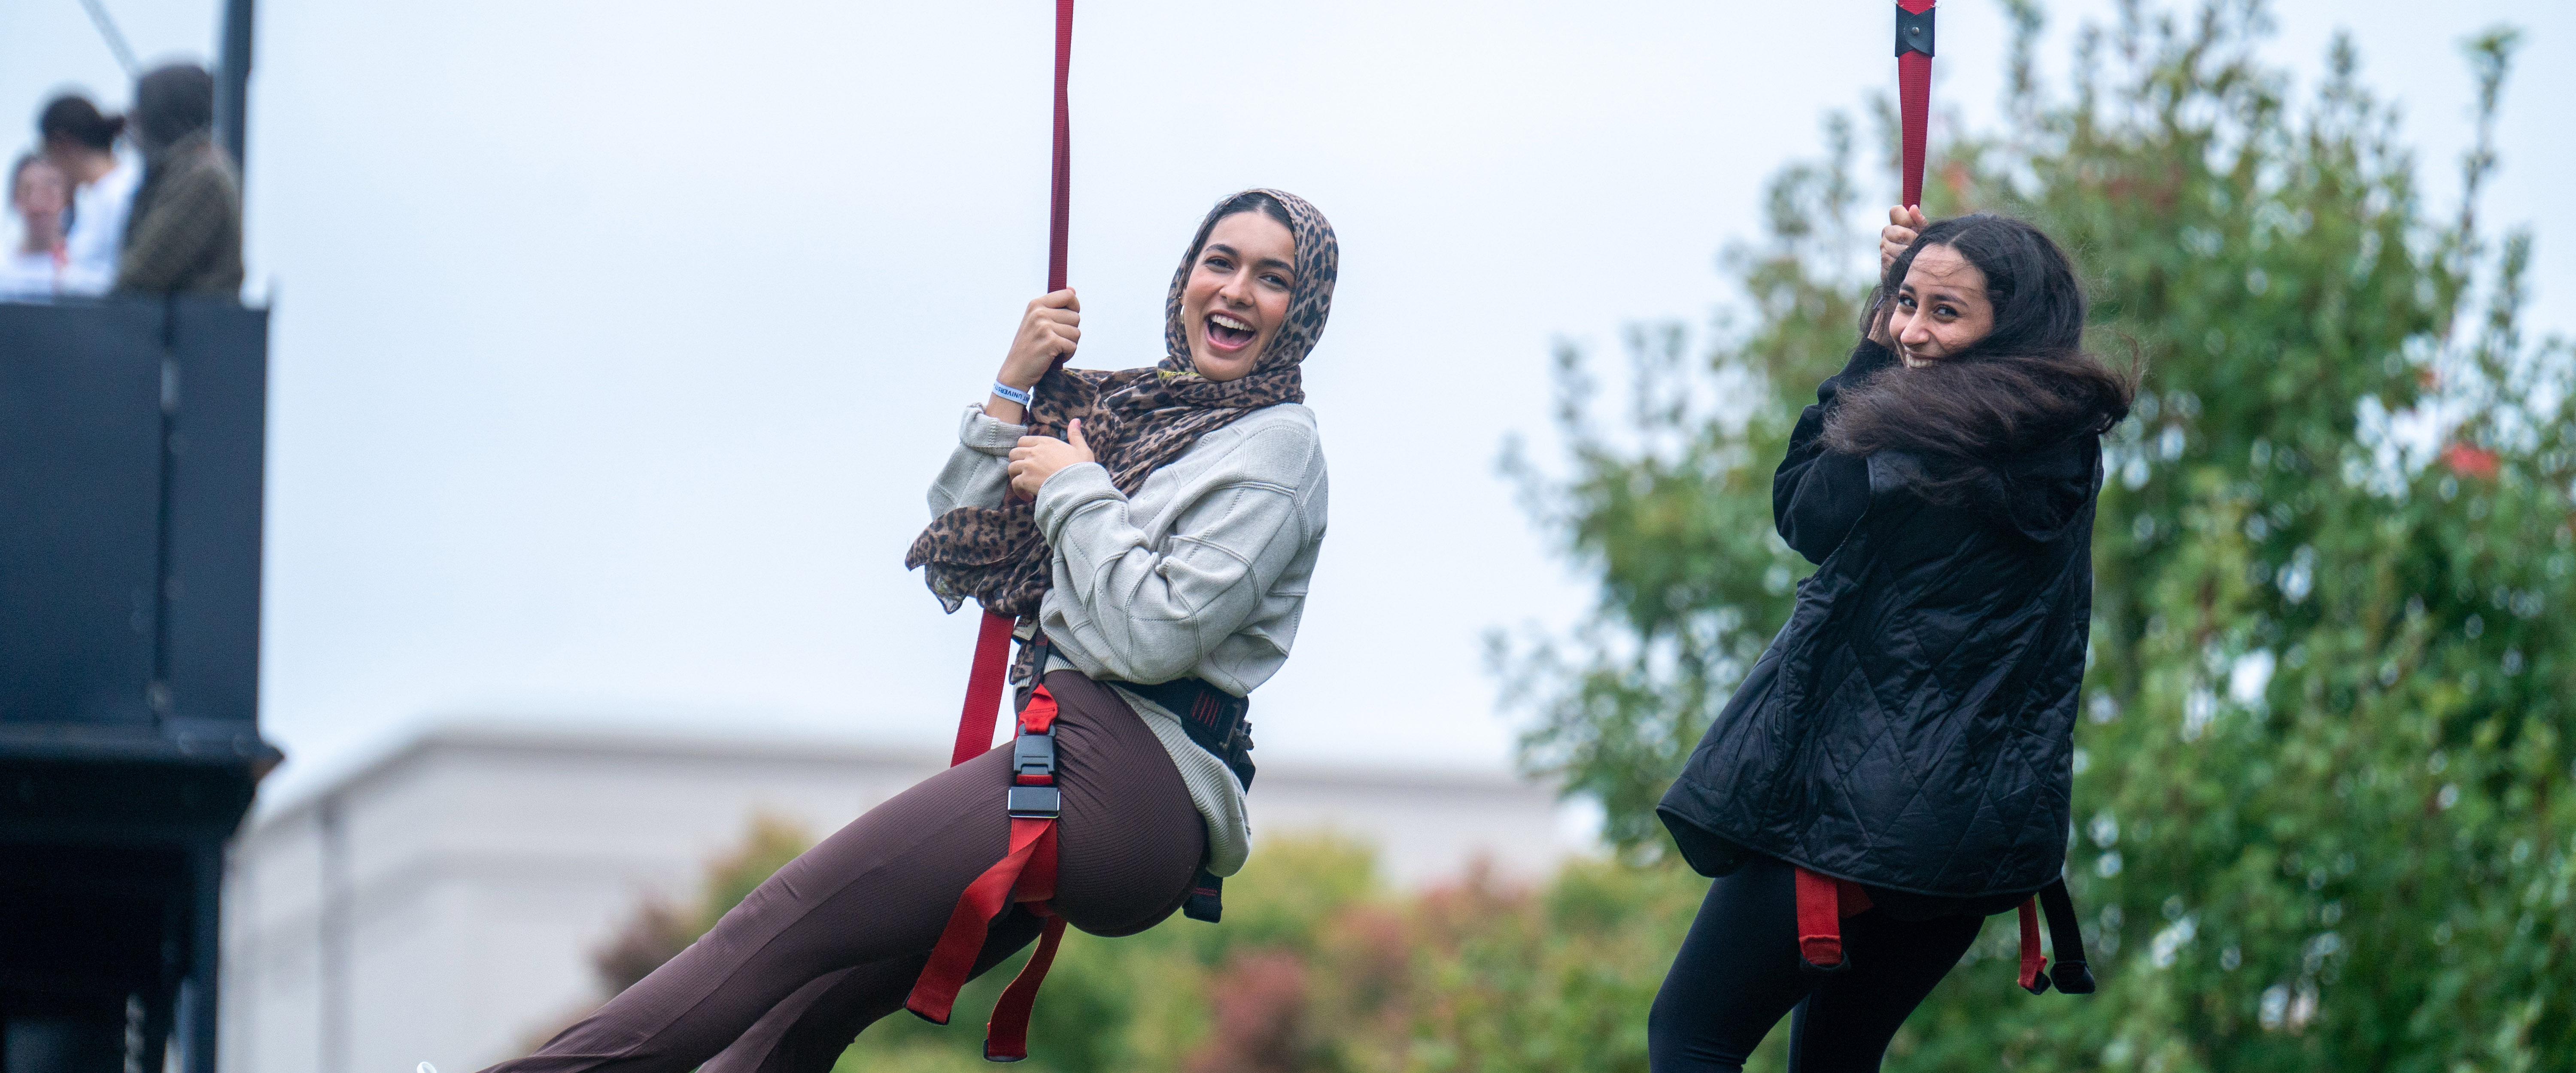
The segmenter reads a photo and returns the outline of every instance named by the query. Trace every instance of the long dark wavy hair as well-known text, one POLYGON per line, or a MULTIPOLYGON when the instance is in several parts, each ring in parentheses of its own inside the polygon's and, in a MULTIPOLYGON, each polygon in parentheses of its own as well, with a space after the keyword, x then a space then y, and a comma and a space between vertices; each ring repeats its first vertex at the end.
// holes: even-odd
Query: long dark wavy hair
POLYGON ((1823 430, 1824 446, 1837 453, 1866 455, 1885 450, 1904 452, 1921 464, 1911 481, 1928 499, 1954 503, 2011 469, 2012 462, 2071 438, 2105 433, 2127 415, 2138 382, 2137 362, 2118 370, 2084 347, 2087 301, 2071 261, 2046 234, 2023 220, 1981 213, 1933 222, 1886 270, 1861 320, 1865 337, 1887 322, 1898 290, 1916 256, 1929 246, 1948 246, 1983 273, 1994 314, 1993 330, 1961 353, 1918 369, 1896 364, 1841 392, 1823 430))

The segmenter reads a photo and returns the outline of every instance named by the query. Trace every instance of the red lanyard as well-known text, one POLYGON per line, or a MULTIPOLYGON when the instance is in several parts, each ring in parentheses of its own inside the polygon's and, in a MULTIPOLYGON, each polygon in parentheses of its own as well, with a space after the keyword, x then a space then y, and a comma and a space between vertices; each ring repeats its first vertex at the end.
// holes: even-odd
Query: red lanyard
POLYGON ((1934 46, 1934 0, 1897 0, 1895 50, 1899 68, 1900 109, 1902 128, 1902 204, 1908 207, 1919 206, 1924 173, 1929 87, 1934 46))

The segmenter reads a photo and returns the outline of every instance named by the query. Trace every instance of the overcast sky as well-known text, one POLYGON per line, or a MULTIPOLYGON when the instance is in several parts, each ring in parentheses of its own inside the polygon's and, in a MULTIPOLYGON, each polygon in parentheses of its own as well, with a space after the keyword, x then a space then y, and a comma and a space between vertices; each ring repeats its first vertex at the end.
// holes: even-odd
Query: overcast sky
MULTIPOLYGON (((1023 303, 1043 287, 1051 5, 1034 0, 929 3, 263 0, 251 114, 248 220, 252 292, 274 302, 263 702, 266 734, 292 757, 273 788, 292 792, 438 718, 473 716, 771 734, 835 733, 932 747, 951 734, 975 622, 945 615, 900 562, 962 405, 982 397, 1023 303)), ((1782 163, 1819 151, 1819 119, 1893 88, 1884 0, 1817 3, 1084 0, 1075 38, 1072 276, 1087 309, 1081 365, 1117 369, 1158 357, 1162 290, 1200 213, 1218 196, 1254 184, 1300 192, 1335 220, 1344 249, 1337 310, 1306 377, 1333 467, 1332 525, 1294 657, 1254 708, 1264 758, 1503 768, 1514 732, 1479 657, 1485 630, 1571 622, 1587 598, 1493 471, 1507 433, 1545 434, 1550 342, 1570 338, 1613 360, 1624 323, 1675 319, 1701 326, 1729 295, 1715 253, 1757 233, 1760 184, 1782 163)), ((2457 42, 2501 20, 2527 29, 2501 132, 2504 166, 2484 218, 2536 226, 2535 324, 2576 330, 2576 227, 2540 191, 2576 168, 2556 113, 2576 89, 2576 4, 2293 0, 2280 5, 2272 56, 2312 76, 2336 27, 2355 33, 2371 85, 2402 104, 2436 205, 2451 205, 2473 86, 2457 42)), ((0 115, 30 116, 52 89, 81 85, 121 108, 126 82, 77 0, 11 0, 0 8, 0 115)), ((2006 32, 1991 0, 1944 3, 1935 100, 1977 126, 1995 116, 2006 32)), ((212 54, 216 0, 104 0, 145 60, 212 54)), ((2069 27, 2107 4, 2057 5, 2045 62, 2062 76, 2069 27)))

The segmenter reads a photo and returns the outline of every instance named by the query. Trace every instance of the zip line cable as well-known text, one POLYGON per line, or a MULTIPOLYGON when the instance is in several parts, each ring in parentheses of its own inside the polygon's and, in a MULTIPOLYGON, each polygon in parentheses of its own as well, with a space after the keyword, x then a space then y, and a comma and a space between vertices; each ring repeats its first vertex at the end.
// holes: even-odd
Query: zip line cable
POLYGON ((101 37, 129 78, 139 77, 141 71, 140 66, 128 43, 101 0, 79 0, 101 37))

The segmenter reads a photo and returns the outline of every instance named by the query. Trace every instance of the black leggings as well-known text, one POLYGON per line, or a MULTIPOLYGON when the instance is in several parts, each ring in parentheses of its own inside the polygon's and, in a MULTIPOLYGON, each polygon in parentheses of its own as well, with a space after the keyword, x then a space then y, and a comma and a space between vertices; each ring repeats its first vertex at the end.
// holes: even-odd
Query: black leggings
POLYGON ((1648 1029, 1652 1073, 1735 1073, 1783 1014, 1793 1012, 1788 1059, 1789 1073, 1835 1073, 1876 1070, 1897 1028, 1975 941, 1983 919, 1966 914, 1900 922, 1878 908, 1842 920, 1847 968, 1821 977, 1803 970, 1798 945, 1793 867, 1774 858, 1758 857, 1713 885, 1652 1007, 1648 1029))

